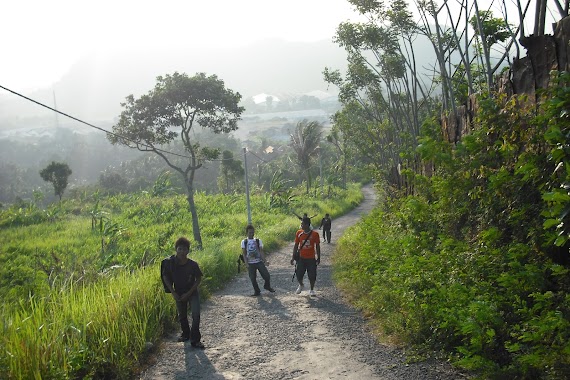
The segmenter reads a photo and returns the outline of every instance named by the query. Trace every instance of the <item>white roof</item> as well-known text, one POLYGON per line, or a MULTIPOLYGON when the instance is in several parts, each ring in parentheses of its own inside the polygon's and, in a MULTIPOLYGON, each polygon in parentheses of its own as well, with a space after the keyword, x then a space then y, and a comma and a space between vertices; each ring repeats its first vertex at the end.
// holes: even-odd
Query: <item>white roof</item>
POLYGON ((278 102, 280 101, 279 98, 274 95, 266 94, 267 93, 262 93, 252 97, 255 104, 263 103, 266 102, 266 101, 268 97, 272 97, 272 101, 274 102, 278 102))

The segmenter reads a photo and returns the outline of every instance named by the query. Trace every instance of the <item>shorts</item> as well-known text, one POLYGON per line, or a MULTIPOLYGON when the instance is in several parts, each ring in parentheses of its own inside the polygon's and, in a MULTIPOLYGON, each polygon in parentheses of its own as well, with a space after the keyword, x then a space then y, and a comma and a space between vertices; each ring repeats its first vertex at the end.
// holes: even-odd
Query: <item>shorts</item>
POLYGON ((316 281, 317 272, 317 268, 316 259, 312 258, 313 259, 308 259, 300 258, 297 262, 296 275, 299 282, 302 282, 306 270, 309 281, 313 282, 316 281))

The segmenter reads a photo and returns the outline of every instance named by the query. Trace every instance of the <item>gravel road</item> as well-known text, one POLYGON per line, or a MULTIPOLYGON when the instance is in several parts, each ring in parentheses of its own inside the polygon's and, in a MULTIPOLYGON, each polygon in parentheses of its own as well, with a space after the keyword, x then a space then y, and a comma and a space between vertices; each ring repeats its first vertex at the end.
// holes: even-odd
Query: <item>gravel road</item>
MULTIPOLYGON (((292 282, 293 267, 289 264, 293 243, 268 255, 272 285, 277 291, 272 294, 263 290, 260 297, 251 297, 253 290, 249 279, 244 271, 202 305, 201 329, 205 350, 195 349, 188 343, 176 343, 177 331, 164 339, 158 356, 139 378, 146 380, 177 379, 311 379, 400 379, 411 380, 448 379, 467 379, 465 375, 453 369, 449 364, 432 360, 407 364, 405 355, 401 350, 378 343, 362 315, 344 301, 331 280, 331 256, 334 252, 336 239, 349 227, 372 209, 376 201, 372 186, 364 187, 365 200, 359 207, 346 215, 332 220, 332 243, 321 243, 322 254, 315 287, 317 297, 309 297, 306 290, 300 295, 295 294, 297 282, 292 282)), ((262 240, 264 231, 256 231, 262 240)), ((262 287, 262 280, 258 275, 258 281, 262 287)), ((235 250, 239 252, 239 241, 235 250)))

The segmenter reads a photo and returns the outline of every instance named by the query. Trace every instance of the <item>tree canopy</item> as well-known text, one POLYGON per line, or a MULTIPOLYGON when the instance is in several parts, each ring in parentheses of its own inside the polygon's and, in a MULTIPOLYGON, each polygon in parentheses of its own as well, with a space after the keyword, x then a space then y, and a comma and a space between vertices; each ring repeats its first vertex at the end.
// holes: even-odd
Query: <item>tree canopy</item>
POLYGON ((51 182, 54 188, 55 195, 61 200, 63 194, 68 184, 68 178, 72 173, 72 171, 66 163, 61 163, 52 161, 48 166, 40 171, 40 175, 45 182, 51 182))
POLYGON ((291 146, 295 152, 296 156, 296 163, 299 169, 300 177, 305 177, 307 182, 307 193, 311 186, 311 181, 310 170, 312 158, 317 154, 322 135, 322 125, 315 121, 310 121, 304 120, 298 123, 294 131, 291 135, 291 146))
POLYGON ((172 75, 158 76, 155 88, 136 100, 132 94, 121 104, 124 109, 117 124, 113 126, 113 133, 108 134, 108 139, 114 144, 120 144, 143 151, 152 152, 160 156, 166 164, 183 177, 192 218, 194 239, 201 249, 202 243, 197 213, 194 201, 194 190, 193 183, 196 170, 202 166, 204 161, 215 159, 220 155, 218 149, 201 145, 194 137, 193 130, 194 126, 199 126, 217 133, 227 133, 237 129, 237 123, 244 109, 239 105, 241 94, 225 88, 224 82, 215 75, 208 76, 204 73, 198 73, 191 77, 184 73, 176 72, 172 75), (162 148, 177 141, 182 143, 182 149, 174 155, 162 148))

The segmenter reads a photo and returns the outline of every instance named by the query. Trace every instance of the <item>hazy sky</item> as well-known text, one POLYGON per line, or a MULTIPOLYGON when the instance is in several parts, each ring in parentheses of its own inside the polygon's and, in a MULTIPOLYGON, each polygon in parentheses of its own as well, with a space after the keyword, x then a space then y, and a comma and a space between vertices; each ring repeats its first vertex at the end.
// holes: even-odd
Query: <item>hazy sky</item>
POLYGON ((239 46, 267 38, 281 38, 288 41, 314 41, 332 38, 339 22, 357 19, 347 0, 170 0, 152 1, 130 0, 102 0, 94 1, 64 0, 5 0, 0 6, 1 19, 0 28, 2 52, 0 56, 0 85, 18 91, 51 85, 58 80, 76 60, 88 51, 125 48, 129 46, 144 47, 158 46, 181 47, 224 45, 239 46))
MULTIPOLYGON (((1 22, 0 85, 19 91, 48 86, 58 81, 74 62, 88 52, 106 50, 126 49, 130 46, 141 48, 157 46, 190 49, 194 46, 242 46, 265 38, 279 38, 289 41, 314 41, 332 38, 339 23, 346 20, 357 21, 358 17, 347 0, 156 0, 152 1, 136 0, 5 0, 0 3, 1 22)), ((500 12, 494 9, 498 18, 500 12)))

